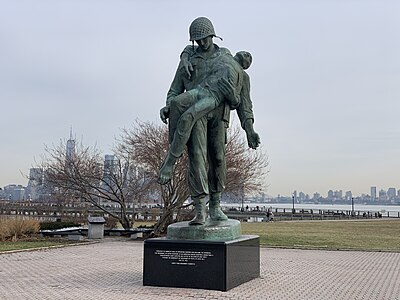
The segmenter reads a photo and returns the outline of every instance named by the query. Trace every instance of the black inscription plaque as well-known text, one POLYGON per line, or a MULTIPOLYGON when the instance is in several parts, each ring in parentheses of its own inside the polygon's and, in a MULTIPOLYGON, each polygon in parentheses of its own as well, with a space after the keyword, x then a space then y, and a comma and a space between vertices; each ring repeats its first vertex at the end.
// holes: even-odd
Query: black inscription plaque
POLYGON ((196 288, 225 291, 251 280, 260 276, 260 261, 259 240, 259 236, 242 236, 241 238, 229 241, 179 240, 169 240, 165 238, 156 238, 144 240, 144 267, 143 284, 150 286, 196 288))

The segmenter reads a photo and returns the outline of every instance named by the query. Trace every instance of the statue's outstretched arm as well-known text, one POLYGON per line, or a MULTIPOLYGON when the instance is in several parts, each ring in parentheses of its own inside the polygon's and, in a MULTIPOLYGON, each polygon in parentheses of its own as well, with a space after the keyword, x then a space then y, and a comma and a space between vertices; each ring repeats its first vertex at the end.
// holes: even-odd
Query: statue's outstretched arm
POLYGON ((245 130, 249 148, 255 149, 259 146, 260 140, 259 133, 255 132, 253 124, 254 122, 253 105, 250 96, 250 79, 247 73, 244 71, 243 83, 243 87, 240 94, 241 100, 239 107, 237 108, 237 112, 243 129, 245 130))

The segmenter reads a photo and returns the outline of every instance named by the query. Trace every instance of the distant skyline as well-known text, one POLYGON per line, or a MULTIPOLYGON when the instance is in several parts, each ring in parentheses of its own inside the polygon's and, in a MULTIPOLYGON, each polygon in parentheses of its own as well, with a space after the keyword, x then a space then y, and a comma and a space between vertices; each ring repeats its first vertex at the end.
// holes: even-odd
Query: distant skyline
POLYGON ((400 186, 400 117, 400 37, 400 2, 393 0, 318 0, 214 1, 203 0, 201 8, 197 2, 180 1, 72 0, 2 0, 0 14, 0 96, 1 118, 0 186, 28 183, 21 173, 28 174, 29 169, 44 151, 44 145, 57 144, 60 139, 68 138, 71 125, 77 139, 87 145, 96 145, 106 154, 111 152, 114 137, 125 127, 130 127, 135 119, 161 123, 158 116, 179 60, 179 54, 188 42, 188 28, 192 20, 199 16, 207 16, 213 21, 217 34, 224 39, 214 41, 220 46, 229 48, 232 53, 246 49, 253 54, 253 63, 248 72, 251 78, 251 92, 255 113, 255 128, 260 134, 263 148, 270 158, 271 171, 266 178, 266 193, 272 196, 290 195, 295 189, 311 195, 315 192, 325 193, 329 190, 350 190, 355 194, 370 193, 370 186, 386 189, 400 186))

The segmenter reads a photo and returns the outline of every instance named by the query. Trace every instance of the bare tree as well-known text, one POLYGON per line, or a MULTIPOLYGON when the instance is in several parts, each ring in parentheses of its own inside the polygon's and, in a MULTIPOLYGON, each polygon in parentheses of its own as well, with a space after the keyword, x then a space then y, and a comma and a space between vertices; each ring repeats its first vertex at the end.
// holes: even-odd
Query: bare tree
POLYGON ((265 180, 269 170, 269 159, 261 147, 255 151, 249 148, 243 131, 239 126, 234 126, 228 130, 226 149, 227 178, 225 190, 228 193, 236 195, 240 195, 244 192, 254 194, 262 191, 265 186, 265 180))
POLYGON ((131 129, 124 129, 120 138, 119 149, 121 152, 128 153, 135 158, 135 160, 140 167, 148 171, 150 184, 148 188, 158 191, 162 203, 163 213, 154 228, 154 235, 158 235, 165 231, 167 226, 180 217, 181 209, 185 200, 189 199, 189 193, 187 184, 186 173, 187 158, 186 154, 181 157, 175 166, 174 174, 170 182, 162 186, 157 183, 158 176, 160 167, 166 155, 167 150, 169 146, 168 141, 168 127, 157 125, 153 123, 136 121, 131 129), (176 216, 174 221, 174 215, 176 216))
POLYGON ((46 185, 52 189, 53 193, 60 194, 66 198, 73 198, 89 202, 104 212, 117 219, 125 229, 131 228, 133 222, 131 217, 130 219, 127 208, 129 204, 133 204, 136 198, 143 192, 145 184, 143 177, 138 173, 132 160, 121 155, 115 154, 111 160, 105 162, 99 150, 95 147, 86 147, 81 144, 76 145, 72 154, 66 152, 66 142, 60 141, 59 145, 51 148, 47 146, 43 158, 43 166, 45 170, 45 179, 46 185), (112 209, 102 205, 102 201, 108 201, 116 204, 117 210, 112 209))

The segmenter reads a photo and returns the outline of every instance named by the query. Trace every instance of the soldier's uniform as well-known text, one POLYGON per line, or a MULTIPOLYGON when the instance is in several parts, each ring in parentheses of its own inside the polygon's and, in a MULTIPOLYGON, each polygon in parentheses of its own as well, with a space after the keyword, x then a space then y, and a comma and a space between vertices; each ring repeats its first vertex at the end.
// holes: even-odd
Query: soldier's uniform
MULTIPOLYGON (((235 108, 239 106, 240 102, 240 95, 243 84, 243 68, 228 52, 217 56, 211 60, 210 68, 206 70, 201 70, 203 75, 205 71, 207 75, 199 84, 198 81, 199 77, 203 79, 203 76, 197 76, 198 69, 197 64, 203 60, 194 53, 189 59, 194 65, 192 84, 198 83, 197 87, 169 99, 169 105, 174 109, 171 109, 174 113, 170 115, 169 128, 171 145, 169 151, 173 156, 178 157, 183 153, 186 144, 189 138, 193 126, 197 120, 211 112, 225 101, 228 103, 231 108, 235 108), (221 89, 220 79, 225 80, 231 84, 233 99, 225 98, 224 93, 221 89)), ((213 45, 218 49, 216 45, 213 45)))

